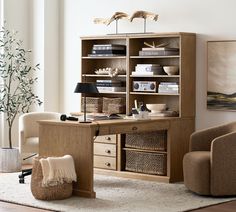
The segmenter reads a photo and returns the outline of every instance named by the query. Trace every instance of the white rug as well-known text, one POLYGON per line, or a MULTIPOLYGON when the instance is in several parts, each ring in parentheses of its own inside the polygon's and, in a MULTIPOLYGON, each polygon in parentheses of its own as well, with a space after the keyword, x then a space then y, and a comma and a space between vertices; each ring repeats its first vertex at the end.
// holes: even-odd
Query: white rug
POLYGON ((18 173, 14 173, 12 174, 0 174, 0 200, 46 209, 51 209, 57 211, 65 211, 67 212, 82 211, 90 212, 88 211, 115 211, 113 212, 122 211, 142 211, 169 212, 184 211, 231 200, 234 198, 218 198, 202 197, 194 194, 188 191, 182 183, 175 184, 169 184, 146 181, 128 179, 98 175, 95 176, 95 190, 97 195, 97 199, 92 199, 73 197, 65 200, 55 201, 40 201, 33 198, 30 189, 30 176, 26 177, 26 184, 18 184, 18 173))

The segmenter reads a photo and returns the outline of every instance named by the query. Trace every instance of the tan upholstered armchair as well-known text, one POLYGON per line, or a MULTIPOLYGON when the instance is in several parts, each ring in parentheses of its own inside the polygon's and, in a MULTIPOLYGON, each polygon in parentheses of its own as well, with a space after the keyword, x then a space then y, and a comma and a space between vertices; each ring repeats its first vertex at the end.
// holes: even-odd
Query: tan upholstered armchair
POLYGON ((190 152, 185 155, 183 160, 184 182, 187 188, 196 193, 203 195, 223 196, 224 195, 236 195, 236 122, 231 123, 199 131, 192 134, 190 140, 190 152))

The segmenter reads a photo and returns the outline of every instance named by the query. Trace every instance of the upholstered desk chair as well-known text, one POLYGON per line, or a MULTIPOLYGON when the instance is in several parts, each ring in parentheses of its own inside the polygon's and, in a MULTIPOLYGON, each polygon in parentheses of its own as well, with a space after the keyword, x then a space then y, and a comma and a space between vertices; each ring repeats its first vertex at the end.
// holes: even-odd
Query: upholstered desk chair
POLYGON ((23 154, 28 153, 32 154, 34 153, 38 153, 39 143, 39 137, 38 139, 39 133, 39 127, 37 121, 41 120, 45 120, 54 119, 60 120, 60 114, 55 112, 31 112, 21 115, 19 118, 19 145, 20 153, 23 154))
POLYGON ((236 195, 236 122, 232 122, 232 123, 210 128, 204 130, 198 131, 192 134, 190 140, 190 152, 185 155, 183 160, 184 182, 185 186, 192 191, 201 195, 210 195, 217 196, 232 195, 236 195))
MULTIPOLYGON (((34 153, 36 155, 39 151, 39 137, 38 139, 39 133, 39 127, 37 121, 42 120, 46 120, 55 119, 60 120, 60 114, 55 112, 31 112, 21 115, 19 118, 19 148, 21 155, 22 158, 24 158, 24 154, 30 154, 32 157, 34 153)), ((20 183, 24 183, 24 177, 31 174, 32 173, 32 169, 24 169, 26 170, 22 170, 22 174, 19 175, 19 181, 20 183)))

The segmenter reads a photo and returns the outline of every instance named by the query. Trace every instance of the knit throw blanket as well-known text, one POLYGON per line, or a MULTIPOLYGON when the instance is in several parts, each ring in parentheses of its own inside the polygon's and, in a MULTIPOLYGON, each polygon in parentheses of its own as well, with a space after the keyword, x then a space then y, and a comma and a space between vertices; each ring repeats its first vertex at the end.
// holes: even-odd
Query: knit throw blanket
POLYGON ((42 168, 43 178, 42 182, 42 186, 46 187, 51 186, 59 185, 65 183, 71 183, 72 181, 76 181, 77 177, 75 171, 74 162, 72 156, 68 155, 66 155, 62 157, 49 157, 45 159, 43 158, 40 159, 40 163, 42 168))

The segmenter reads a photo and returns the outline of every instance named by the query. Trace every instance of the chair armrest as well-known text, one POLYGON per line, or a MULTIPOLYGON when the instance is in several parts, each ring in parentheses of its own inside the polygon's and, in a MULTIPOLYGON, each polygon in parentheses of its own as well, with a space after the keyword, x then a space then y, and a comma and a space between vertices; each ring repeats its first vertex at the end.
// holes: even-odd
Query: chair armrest
POLYGON ((219 137, 213 140, 211 146, 211 193, 216 196, 219 195, 231 195, 236 193, 236 131, 235 131, 219 137))
POLYGON ((24 148, 22 148, 24 144, 25 140, 24 131, 20 130, 19 133, 19 149, 20 153, 22 153, 22 149, 24 148))
POLYGON ((231 123, 229 124, 222 125, 215 127, 213 127, 206 129, 194 132, 190 137, 190 143, 189 150, 192 151, 210 151, 211 145, 212 140, 215 139, 215 138, 228 133, 231 129, 231 123))

